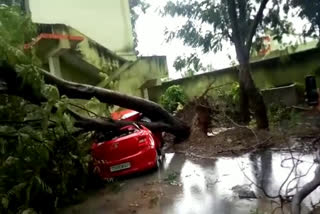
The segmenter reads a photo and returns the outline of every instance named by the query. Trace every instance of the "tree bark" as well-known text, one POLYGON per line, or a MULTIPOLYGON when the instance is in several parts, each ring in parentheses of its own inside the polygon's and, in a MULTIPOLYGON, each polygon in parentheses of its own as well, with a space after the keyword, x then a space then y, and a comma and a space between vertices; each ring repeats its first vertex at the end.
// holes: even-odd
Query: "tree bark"
MULTIPOLYGON (((76 83, 64 80, 54 76, 48 72, 41 69, 46 83, 54 85, 59 89, 60 95, 65 95, 70 98, 89 99, 95 97, 101 101, 107 103, 138 111, 144 114, 156 123, 141 123, 153 130, 164 131, 174 134, 178 139, 184 139, 188 137, 190 133, 190 129, 188 125, 173 116, 156 103, 137 97, 131 96, 110 90, 89 85, 76 83)), ((1 62, 0 64, 0 87, 2 92, 15 95, 20 96, 34 103, 39 103, 47 100, 43 97, 40 97, 35 95, 31 87, 32 86, 24 85, 22 89, 22 78, 18 76, 14 68, 1 62)), ((107 129, 118 128, 122 126, 131 124, 123 121, 118 121, 98 119, 89 118, 73 115, 78 120, 75 124, 76 126, 91 130, 98 129, 107 129)))
MULTIPOLYGON (((258 11, 254 19, 251 27, 249 32, 243 32, 239 29, 239 25, 245 26, 244 25, 248 24, 243 17, 238 17, 237 13, 237 9, 235 0, 228 0, 228 12, 230 20, 232 32, 232 36, 231 41, 235 44, 235 48, 238 60, 240 65, 239 68, 240 99, 240 106, 242 121, 246 123, 250 120, 249 107, 250 105, 254 112, 255 117, 257 121, 257 128, 262 129, 268 128, 268 121, 265 104, 264 103, 263 98, 258 89, 255 85, 250 72, 250 51, 253 37, 255 34, 258 26, 261 21, 263 16, 263 12, 269 0, 262 0, 258 11)), ((242 4, 245 2, 239 1, 239 5, 242 12, 244 7, 242 4)))
POLYGON ((250 67, 249 63, 243 63, 245 64, 240 64, 239 69, 239 80, 241 93, 242 97, 240 95, 240 108, 242 112, 244 119, 248 119, 247 116, 249 113, 249 108, 248 104, 250 103, 251 107, 252 110, 253 108, 255 119, 256 117, 257 127, 259 129, 267 129, 269 126, 267 114, 267 110, 262 96, 259 90, 255 85, 250 72, 250 67))
POLYGON ((152 131, 162 131, 170 133, 175 134, 178 132, 177 127, 174 127, 163 122, 143 122, 139 121, 135 122, 129 121, 125 121, 121 120, 117 121, 111 119, 95 118, 88 118, 71 111, 68 112, 76 119, 76 120, 74 124, 75 127, 81 128, 86 130, 87 131, 103 131, 107 130, 111 131, 115 131, 122 127, 136 123, 137 124, 142 125, 146 127, 152 131))
MULTIPOLYGON (((241 121, 246 124, 248 124, 250 121, 249 101, 249 99, 248 95, 244 86, 244 82, 240 81, 239 82, 239 90, 240 88, 239 95, 240 109, 241 117, 241 121)), ((240 75, 241 71, 239 71, 239 78, 240 80, 240 75)))

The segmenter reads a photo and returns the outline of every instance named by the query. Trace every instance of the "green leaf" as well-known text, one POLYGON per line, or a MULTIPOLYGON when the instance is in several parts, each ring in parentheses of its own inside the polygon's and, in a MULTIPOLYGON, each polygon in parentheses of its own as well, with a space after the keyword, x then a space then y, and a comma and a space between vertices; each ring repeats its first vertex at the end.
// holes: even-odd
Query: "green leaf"
POLYGON ((1 202, 2 206, 6 209, 7 209, 9 205, 9 201, 8 198, 4 197, 2 197, 1 202))
POLYGON ((37 214, 37 213, 34 209, 30 208, 27 209, 22 211, 22 214, 37 214))
POLYGON ((57 102, 60 97, 59 91, 58 91, 57 87, 54 87, 56 86, 46 84, 43 88, 42 92, 44 96, 49 102, 53 102, 53 103, 57 102))
POLYGON ((9 190, 7 194, 9 198, 11 197, 15 197, 20 198, 21 194, 25 188, 26 188, 28 184, 26 182, 22 182, 14 186, 9 190))
POLYGON ((160 98, 160 102, 163 107, 170 112, 172 112, 176 111, 179 105, 184 105, 186 102, 186 96, 183 90, 180 86, 176 85, 172 85, 174 86, 169 87, 166 91, 160 98))

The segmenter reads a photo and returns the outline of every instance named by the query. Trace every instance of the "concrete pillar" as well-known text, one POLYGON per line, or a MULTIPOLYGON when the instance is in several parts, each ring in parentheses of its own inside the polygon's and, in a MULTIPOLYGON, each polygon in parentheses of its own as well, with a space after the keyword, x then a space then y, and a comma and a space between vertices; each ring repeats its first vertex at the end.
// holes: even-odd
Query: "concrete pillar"
POLYGON ((143 91, 143 98, 148 99, 149 99, 148 89, 146 88, 144 88, 143 91))
POLYGON ((50 73, 51 73, 58 77, 62 77, 61 71, 60 62, 59 56, 51 56, 48 58, 50 73))

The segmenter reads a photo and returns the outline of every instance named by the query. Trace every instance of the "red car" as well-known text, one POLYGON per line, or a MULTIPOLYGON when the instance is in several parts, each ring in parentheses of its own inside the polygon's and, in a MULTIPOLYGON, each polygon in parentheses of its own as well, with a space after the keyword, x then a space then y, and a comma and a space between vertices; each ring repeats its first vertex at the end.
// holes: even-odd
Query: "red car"
MULTIPOLYGON (((118 133, 102 133, 92 145, 93 169, 94 173, 98 174, 103 179, 107 179, 139 172, 158 167, 160 162, 160 149, 162 145, 161 139, 144 126, 133 124, 121 128, 118 133)), ((130 121, 141 119, 142 113, 131 111, 126 111, 126 113, 117 112, 112 115, 112 119, 122 119, 130 121)))

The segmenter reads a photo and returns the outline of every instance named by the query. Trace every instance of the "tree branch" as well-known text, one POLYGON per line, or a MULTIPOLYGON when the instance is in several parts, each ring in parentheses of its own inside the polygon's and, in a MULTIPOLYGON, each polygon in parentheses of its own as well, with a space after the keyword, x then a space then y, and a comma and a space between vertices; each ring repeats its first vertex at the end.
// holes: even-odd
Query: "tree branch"
POLYGON ((177 121, 172 117, 173 116, 157 104, 153 102, 139 97, 131 96, 107 89, 103 88, 96 87, 91 85, 83 84, 67 81, 57 77, 42 69, 41 70, 44 75, 46 83, 56 85, 59 90, 60 94, 64 94, 70 98, 83 99, 90 99, 95 96, 99 101, 106 103, 117 105, 122 107, 142 112, 148 117, 156 121, 163 121, 174 124, 177 121))
POLYGON ((260 5, 259 9, 256 15, 254 20, 247 38, 246 44, 246 48, 249 54, 252 44, 253 37, 256 33, 256 30, 261 21, 263 17, 263 12, 269 0, 262 0, 261 4, 260 5))
POLYGON ((241 59, 245 56, 243 52, 244 50, 244 45, 243 41, 242 36, 240 33, 238 21, 238 17, 236 11, 236 7, 235 0, 227 0, 228 2, 228 13, 230 20, 232 31, 232 39, 235 45, 238 59, 241 64, 246 59, 241 59))
MULTIPOLYGON (((303 186, 301 190, 297 191, 297 192, 294 196, 292 201, 291 208, 292 214, 300 214, 301 208, 301 204, 304 199, 312 192, 318 187, 320 186, 320 166, 318 165, 315 171, 315 175, 312 181, 311 181, 303 186)), ((320 160, 319 153, 320 155, 320 150, 318 149, 316 153, 317 159, 315 160, 319 165, 320 160)))
MULTIPOLYGON (((88 99, 95 97, 102 102, 117 105, 122 107, 139 111, 156 123, 147 124, 145 123, 140 123, 151 129, 160 129, 157 131, 165 131, 173 134, 180 139, 184 139, 188 137, 190 132, 189 126, 182 121, 173 116, 156 103, 137 97, 131 96, 114 91, 89 85, 76 83, 64 80, 53 75, 42 69, 39 70, 44 74, 45 83, 54 85, 58 88, 61 95, 67 95, 69 98, 88 99)), ((24 84, 22 89, 22 78, 18 76, 14 68, 6 64, 0 64, 0 80, 6 83, 8 89, 6 93, 20 96, 38 105, 42 101, 46 102, 46 99, 42 96, 39 97, 35 95, 31 86, 24 84)), ((73 114, 74 117, 80 121, 75 122, 78 127, 82 126, 89 130, 94 130, 94 128, 102 129, 102 126, 105 130, 108 128, 119 128, 119 126, 128 124, 121 121, 109 121, 98 119, 87 118, 81 117, 77 117, 73 114)))
POLYGON ((314 176, 313 180, 303 186, 301 190, 297 192, 293 198, 292 205, 291 203, 292 214, 300 214, 301 208, 301 203, 304 199, 306 197, 312 192, 319 186, 320 186, 320 178, 319 180, 320 174, 320 166, 318 166, 315 172, 315 176, 314 176))
POLYGON ((115 131, 122 127, 129 125, 136 124, 142 125, 146 127, 152 131, 163 131, 171 133, 175 130, 173 127, 165 123, 161 122, 143 122, 139 121, 135 122, 131 121, 125 121, 121 120, 117 121, 111 119, 99 118, 91 118, 85 117, 70 110, 67 111, 71 115, 76 119, 75 126, 86 130, 89 131, 115 131))

